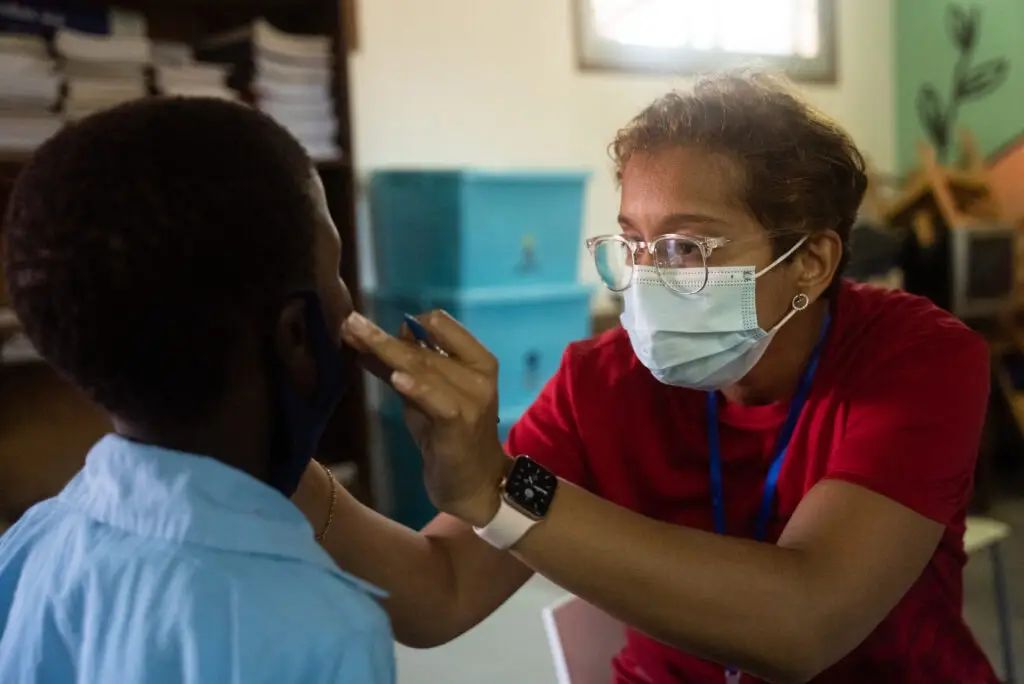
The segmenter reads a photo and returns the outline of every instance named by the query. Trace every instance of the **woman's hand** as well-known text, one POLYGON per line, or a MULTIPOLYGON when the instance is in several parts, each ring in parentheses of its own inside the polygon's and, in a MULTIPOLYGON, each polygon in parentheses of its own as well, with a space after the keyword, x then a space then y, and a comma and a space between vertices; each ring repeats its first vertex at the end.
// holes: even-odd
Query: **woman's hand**
POLYGON ((320 532, 326 528, 330 514, 330 503, 333 493, 333 488, 341 486, 331 476, 328 470, 315 461, 310 461, 291 500, 300 510, 311 524, 315 534, 320 532))
POLYGON ((510 464, 497 436, 497 383, 498 363, 494 356, 449 315, 441 311, 434 311, 419 318, 436 345, 447 352, 447 356, 421 346, 405 334, 403 339, 393 337, 359 314, 354 312, 342 325, 345 342, 367 356, 371 371, 387 380, 406 400, 406 422, 423 455, 425 483, 431 500, 438 509, 477 526, 489 524, 499 506, 498 486, 510 464))

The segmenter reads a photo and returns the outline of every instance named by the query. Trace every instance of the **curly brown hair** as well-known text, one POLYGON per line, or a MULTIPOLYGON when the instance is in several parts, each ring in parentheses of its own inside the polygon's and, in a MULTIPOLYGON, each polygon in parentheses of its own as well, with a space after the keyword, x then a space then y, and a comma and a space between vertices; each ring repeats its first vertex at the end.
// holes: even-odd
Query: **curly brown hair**
POLYGON ((740 199, 753 217, 773 236, 773 247, 778 257, 805 235, 832 229, 843 241, 843 257, 826 295, 833 295, 849 257, 849 237, 867 185, 864 159, 848 134, 834 121, 809 105, 793 92, 786 80, 769 74, 746 71, 734 71, 701 78, 689 92, 673 91, 658 98, 618 132, 609 149, 616 167, 616 178, 621 183, 623 171, 633 154, 680 146, 695 146, 731 159, 741 174, 740 199))

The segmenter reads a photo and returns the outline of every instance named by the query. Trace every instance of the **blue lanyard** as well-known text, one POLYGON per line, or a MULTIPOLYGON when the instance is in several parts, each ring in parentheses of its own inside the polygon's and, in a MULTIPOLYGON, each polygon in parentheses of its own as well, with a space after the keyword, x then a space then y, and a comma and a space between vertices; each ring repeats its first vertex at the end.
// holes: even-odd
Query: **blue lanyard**
MULTIPOLYGON (((779 475, 796 424, 809 395, 813 379, 819 363, 831 318, 827 312, 820 333, 811 357, 800 379, 798 387, 790 406, 788 414, 775 446, 773 459, 766 478, 756 521, 754 539, 758 541, 764 541, 775 497, 779 475)), ((707 411, 710 470, 715 531, 719 534, 726 534, 725 514, 719 432, 717 393, 707 392, 707 411)))

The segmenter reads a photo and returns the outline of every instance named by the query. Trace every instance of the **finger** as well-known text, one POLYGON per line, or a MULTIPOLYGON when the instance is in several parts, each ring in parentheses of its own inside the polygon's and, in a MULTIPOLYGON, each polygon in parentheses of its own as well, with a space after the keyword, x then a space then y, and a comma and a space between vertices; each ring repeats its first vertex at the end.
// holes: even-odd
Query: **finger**
POLYGON ((392 383, 392 376, 394 371, 375 356, 371 354, 362 354, 357 357, 357 362, 360 367, 375 377, 401 396, 406 407, 412 410, 418 411, 422 413, 415 401, 401 395, 394 387, 392 383))
POLYGON ((357 362, 360 367, 388 385, 391 383, 390 377, 394 371, 382 361, 373 355, 364 353, 357 356, 357 362))
MULTIPOLYGON (((350 328, 343 323, 341 334, 342 340, 345 345, 363 354, 371 354, 369 348, 351 332, 350 328)), ((403 340, 414 343, 418 341, 406 325, 403 323, 396 337, 403 340)))
POLYGON ((353 337, 344 328, 342 331, 342 342, 348 347, 361 354, 365 354, 369 353, 369 349, 359 340, 353 337))
MULTIPOLYGON (((421 334, 415 333, 407 320, 401 326, 398 336, 399 338, 413 343, 422 348, 428 349, 446 357, 450 355, 437 345, 424 327, 421 334)), ((416 320, 416 323, 422 327, 422 324, 416 320)), ((409 316, 414 320, 414 317, 409 316)))
POLYGON ((344 344, 357 351, 364 354, 369 351, 365 344, 358 338, 352 334, 347 323, 348 319, 355 315, 360 315, 353 311, 342 323, 341 330, 341 337, 344 344))
POLYGON ((489 377, 497 376, 498 363, 494 355, 467 330, 444 310, 435 310, 419 318, 438 344, 452 356, 460 360, 468 367, 489 377))
MULTIPOLYGON (((427 356, 426 361, 429 365, 442 374, 455 386, 466 394, 479 400, 490 400, 497 390, 496 383, 496 377, 490 377, 474 369, 468 367, 456 356, 436 344, 432 334, 426 331, 430 338, 426 341, 427 348, 438 353, 437 356, 427 356)), ((408 325, 402 325, 402 336, 424 347, 424 341, 420 340, 408 325)), ((421 317, 416 317, 416 321, 423 325, 421 317)))
POLYGON ((393 370, 399 370, 416 374, 417 369, 424 366, 423 359, 426 352, 416 344, 391 336, 359 313, 353 313, 343 323, 344 335, 352 340, 352 345, 361 348, 365 354, 373 355, 393 370))
POLYGON ((397 370, 391 377, 391 383, 395 390, 415 404, 420 411, 432 418, 443 421, 452 421, 457 419, 463 414, 463 403, 467 400, 445 383, 417 378, 397 370))
MULTIPOLYGON (((347 335, 353 337, 353 346, 358 344, 365 350, 365 354, 374 356, 385 366, 393 370, 401 371, 422 381, 426 381, 425 375, 440 375, 431 384, 448 384, 478 401, 489 399, 494 390, 493 378, 488 378, 465 366, 463 362, 439 354, 432 350, 421 347, 417 342, 392 337, 361 315, 354 313, 346 319, 344 326, 347 335)), ((372 373, 381 378, 380 365, 367 361, 363 364, 372 373)), ((403 336, 412 334, 405 331, 403 336)))

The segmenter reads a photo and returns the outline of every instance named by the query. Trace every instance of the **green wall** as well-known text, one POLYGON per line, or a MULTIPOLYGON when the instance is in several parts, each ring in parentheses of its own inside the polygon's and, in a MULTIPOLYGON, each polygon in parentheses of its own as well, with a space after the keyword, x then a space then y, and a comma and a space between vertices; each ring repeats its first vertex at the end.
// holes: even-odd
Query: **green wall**
POLYGON ((980 10, 973 48, 962 72, 969 84, 978 87, 985 81, 1001 81, 1001 85, 976 99, 962 103, 952 126, 953 142, 950 148, 955 151, 956 132, 965 126, 973 132, 985 154, 994 152, 1024 131, 1024 0, 963 0, 955 3, 942 0, 893 0, 896 67, 896 120, 897 162, 900 172, 910 171, 916 164, 916 143, 927 136, 918 113, 919 91, 925 82, 934 85, 943 112, 949 105, 959 51, 950 32, 949 5, 955 5, 969 12, 973 8, 980 10), (999 76, 1000 68, 990 60, 1005 59, 1009 65, 1004 79, 999 76))

